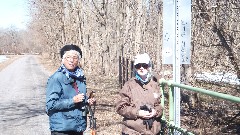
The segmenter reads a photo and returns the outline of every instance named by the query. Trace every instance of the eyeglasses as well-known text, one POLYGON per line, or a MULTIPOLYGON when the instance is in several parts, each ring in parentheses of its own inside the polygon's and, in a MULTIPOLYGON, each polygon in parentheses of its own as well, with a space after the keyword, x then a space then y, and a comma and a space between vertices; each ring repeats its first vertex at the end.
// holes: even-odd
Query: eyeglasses
POLYGON ((140 69, 142 66, 145 70, 146 69, 150 66, 148 64, 144 63, 139 63, 135 65, 136 70, 137 69, 140 69))
POLYGON ((67 56, 64 58, 68 61, 73 60, 73 61, 77 61, 79 58, 76 56, 67 56))

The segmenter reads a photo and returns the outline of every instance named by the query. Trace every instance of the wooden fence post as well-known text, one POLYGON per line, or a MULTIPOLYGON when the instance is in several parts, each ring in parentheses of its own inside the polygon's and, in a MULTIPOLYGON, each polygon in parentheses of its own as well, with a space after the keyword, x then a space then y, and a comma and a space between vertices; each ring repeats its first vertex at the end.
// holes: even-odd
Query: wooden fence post
POLYGON ((123 82, 122 80, 122 87, 124 85, 125 81, 126 69, 125 64, 126 66, 125 62, 125 58, 122 58, 122 65, 123 69, 122 76, 123 80, 122 78, 123 82))
POLYGON ((121 89, 122 87, 122 58, 123 57, 119 56, 119 82, 121 89))

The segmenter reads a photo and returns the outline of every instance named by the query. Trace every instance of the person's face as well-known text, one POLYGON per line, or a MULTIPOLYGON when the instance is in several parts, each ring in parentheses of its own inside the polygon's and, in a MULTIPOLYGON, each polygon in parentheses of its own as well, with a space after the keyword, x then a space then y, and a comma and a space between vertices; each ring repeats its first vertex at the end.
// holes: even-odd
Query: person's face
POLYGON ((79 55, 78 57, 77 52, 73 51, 68 51, 64 54, 63 63, 68 70, 70 71, 74 71, 74 69, 78 66, 79 60, 79 55))
POLYGON ((135 67, 137 72, 140 76, 144 76, 148 73, 149 65, 145 63, 139 63, 135 65, 135 67))

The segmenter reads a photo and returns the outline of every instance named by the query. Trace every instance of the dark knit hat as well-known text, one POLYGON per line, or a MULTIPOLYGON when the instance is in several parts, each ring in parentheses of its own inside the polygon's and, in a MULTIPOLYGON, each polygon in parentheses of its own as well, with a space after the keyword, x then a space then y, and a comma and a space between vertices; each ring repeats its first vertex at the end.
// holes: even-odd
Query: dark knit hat
POLYGON ((82 57, 82 52, 80 48, 76 45, 70 44, 72 45, 65 45, 65 46, 61 48, 60 53, 62 59, 63 57, 63 56, 67 51, 74 50, 78 52, 79 52, 81 59, 82 57))

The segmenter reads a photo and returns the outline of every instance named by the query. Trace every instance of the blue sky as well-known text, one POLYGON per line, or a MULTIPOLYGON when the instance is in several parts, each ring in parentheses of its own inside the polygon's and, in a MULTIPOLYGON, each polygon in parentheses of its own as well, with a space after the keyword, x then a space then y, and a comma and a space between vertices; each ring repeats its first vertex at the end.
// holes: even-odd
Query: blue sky
POLYGON ((12 26, 13 26, 19 29, 23 29, 26 28, 26 24, 29 20, 28 9, 27 0, 0 0, 0 28, 8 28, 12 26))

